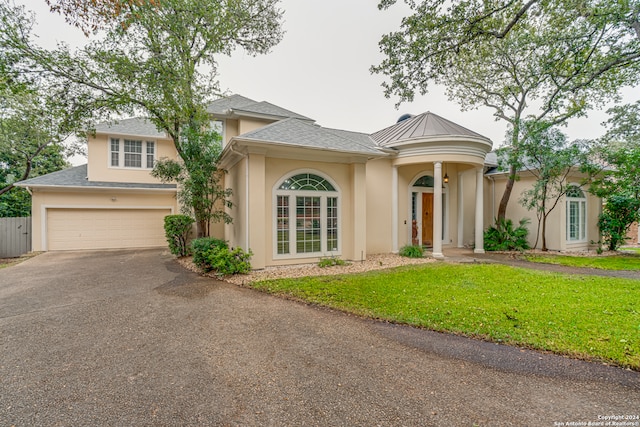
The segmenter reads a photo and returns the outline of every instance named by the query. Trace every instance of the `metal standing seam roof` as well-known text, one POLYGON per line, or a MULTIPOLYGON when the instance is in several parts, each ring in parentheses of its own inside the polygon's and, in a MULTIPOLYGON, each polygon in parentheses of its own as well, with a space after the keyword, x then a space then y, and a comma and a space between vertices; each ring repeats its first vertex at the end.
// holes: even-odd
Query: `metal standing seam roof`
POLYGON ((441 136, 445 137, 450 136, 458 136, 478 138, 489 140, 489 139, 475 132, 431 112, 427 112, 422 114, 414 116, 372 134, 371 137, 376 143, 382 146, 388 146, 398 142, 421 138, 441 136))
POLYGON ((174 190, 178 187, 174 184, 148 183, 107 182, 99 181, 89 181, 87 178, 87 164, 82 165, 47 174, 16 183, 15 185, 21 187, 73 187, 96 188, 133 189, 159 189, 174 190))
POLYGON ((305 148, 311 148, 371 155, 382 155, 381 151, 366 134, 323 128, 307 121, 295 118, 289 118, 246 133, 237 137, 239 139, 270 143, 293 145, 305 148))

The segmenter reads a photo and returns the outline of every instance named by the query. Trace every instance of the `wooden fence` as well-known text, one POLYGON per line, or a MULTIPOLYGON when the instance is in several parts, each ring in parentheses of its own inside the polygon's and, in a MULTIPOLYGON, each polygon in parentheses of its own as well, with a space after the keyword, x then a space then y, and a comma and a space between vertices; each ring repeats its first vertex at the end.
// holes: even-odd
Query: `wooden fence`
POLYGON ((16 218, 0 218, 0 258, 8 258, 17 257, 31 251, 31 217, 18 217, 16 218))

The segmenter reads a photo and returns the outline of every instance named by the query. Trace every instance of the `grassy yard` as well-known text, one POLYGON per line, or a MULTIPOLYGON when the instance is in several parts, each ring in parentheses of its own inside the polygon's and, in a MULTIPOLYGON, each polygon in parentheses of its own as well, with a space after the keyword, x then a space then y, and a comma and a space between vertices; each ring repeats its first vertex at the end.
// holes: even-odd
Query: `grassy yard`
POLYGON ((640 270, 640 253, 630 251, 627 253, 622 253, 617 255, 597 256, 580 256, 545 254, 530 254, 523 257, 528 261, 533 262, 555 264, 576 267, 584 267, 611 270, 640 270))
POLYGON ((573 276, 522 269, 499 265, 460 265, 435 263, 427 265, 403 267, 390 270, 351 275, 272 280, 254 283, 254 287, 270 293, 279 294, 373 318, 408 324, 426 328, 559 353, 590 360, 598 360, 640 370, 640 281, 584 276, 573 276))

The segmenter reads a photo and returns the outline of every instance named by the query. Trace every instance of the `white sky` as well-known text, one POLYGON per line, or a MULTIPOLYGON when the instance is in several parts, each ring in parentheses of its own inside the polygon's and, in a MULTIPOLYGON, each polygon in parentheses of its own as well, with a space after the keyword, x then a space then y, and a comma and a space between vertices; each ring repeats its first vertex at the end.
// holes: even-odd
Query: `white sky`
MULTIPOLYGON (((312 118, 321 126, 371 133, 391 125, 404 113, 418 114, 427 111, 433 112, 492 139, 495 148, 503 142, 506 126, 503 122, 494 120, 491 108, 462 112, 456 103, 447 99, 441 88, 434 87, 427 96, 417 96, 412 104, 405 103, 395 110, 396 98, 386 99, 380 85, 385 77, 369 73, 369 68, 380 63, 383 57, 379 52, 378 43, 382 35, 398 29, 402 16, 408 11, 401 1, 388 11, 377 10, 377 0, 281 0, 281 7, 285 12, 285 37, 268 55, 252 57, 241 51, 235 51, 231 58, 219 59, 219 77, 221 88, 260 101, 267 101, 312 118)), ((62 18, 49 12, 44 0, 16 0, 37 13, 37 24, 34 30, 43 45, 53 47, 57 41, 66 41, 73 46, 83 42, 84 36, 78 31, 68 26, 62 18)), ((603 132, 602 123, 608 116, 602 111, 589 112, 589 117, 570 121, 565 131, 571 139, 599 137, 603 132)), ((623 92, 624 102, 630 102, 640 99, 640 88, 633 88, 623 92)))

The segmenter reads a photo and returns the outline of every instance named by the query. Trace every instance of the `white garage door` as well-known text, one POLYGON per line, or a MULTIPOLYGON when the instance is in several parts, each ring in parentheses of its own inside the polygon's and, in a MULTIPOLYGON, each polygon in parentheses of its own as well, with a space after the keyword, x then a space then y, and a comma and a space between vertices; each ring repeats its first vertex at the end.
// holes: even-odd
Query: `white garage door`
POLYGON ((120 248, 154 247, 167 245, 163 225, 165 216, 171 214, 170 209, 47 209, 47 241, 49 250, 105 249, 120 248))

